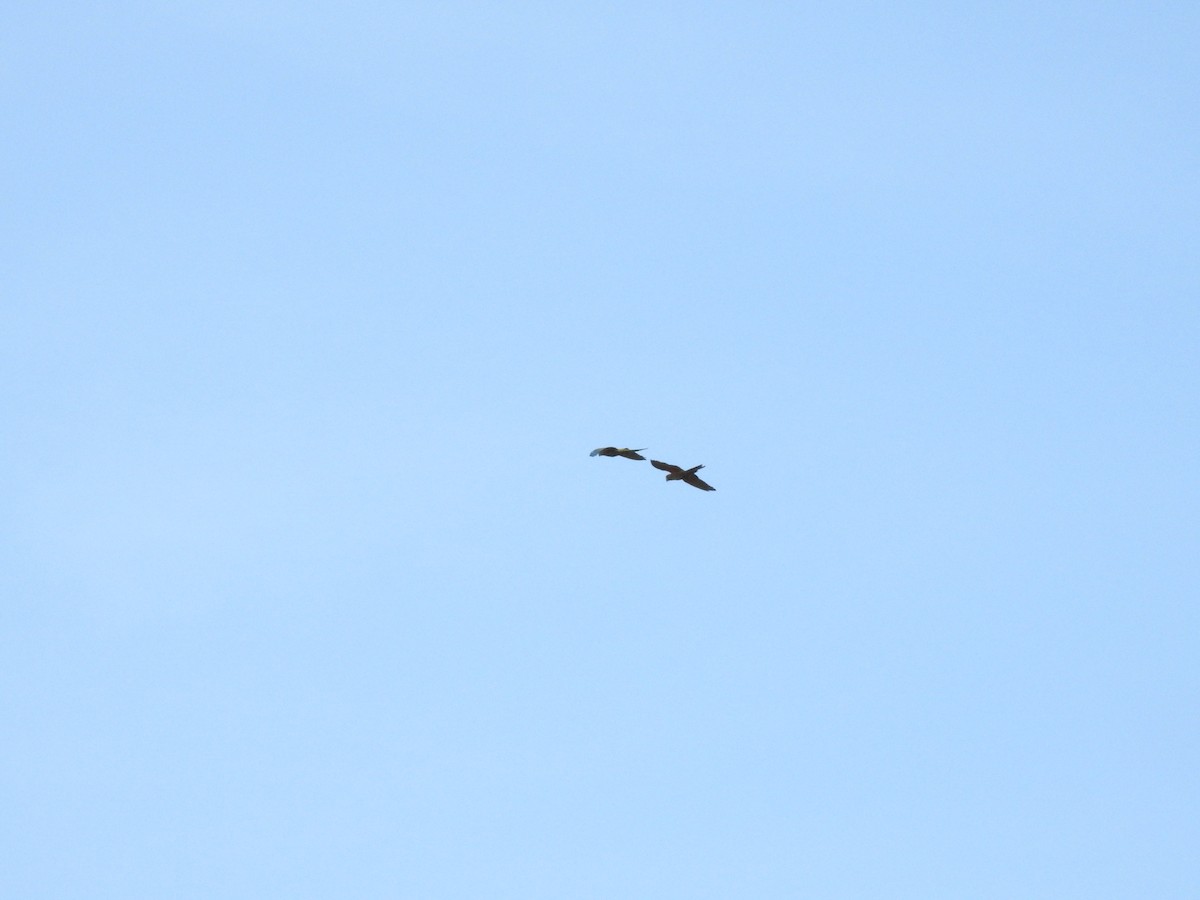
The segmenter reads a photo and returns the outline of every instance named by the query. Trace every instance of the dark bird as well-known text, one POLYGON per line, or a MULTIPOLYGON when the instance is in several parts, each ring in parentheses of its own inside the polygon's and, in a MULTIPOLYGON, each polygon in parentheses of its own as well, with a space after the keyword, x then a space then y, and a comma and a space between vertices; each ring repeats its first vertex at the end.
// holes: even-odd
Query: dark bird
POLYGON ((656 460, 651 460, 652 466, 668 473, 666 477, 666 481, 680 480, 696 488, 707 491, 714 491, 714 488, 694 474, 705 466, 699 465, 686 470, 674 465, 656 460))
MULTIPOLYGON (((610 447, 595 448, 589 455, 593 457, 598 456, 615 457, 619 456, 633 460, 645 460, 636 449, 610 447)), ((639 450, 643 450, 647 448, 639 448, 639 450)))

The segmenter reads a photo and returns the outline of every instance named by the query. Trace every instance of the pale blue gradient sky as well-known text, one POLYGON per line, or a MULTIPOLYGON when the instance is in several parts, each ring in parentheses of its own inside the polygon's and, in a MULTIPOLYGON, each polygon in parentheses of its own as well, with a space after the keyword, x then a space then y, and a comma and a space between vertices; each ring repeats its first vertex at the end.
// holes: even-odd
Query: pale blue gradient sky
POLYGON ((1054 898, 1194 898, 1200 873, 1200 8, 1193 3, 486 4, 310 2, 48 3, 10 8, 0 30, 0 377, 0 538, 0 895, 17 898, 1054 898), (715 494, 667 483, 647 464, 587 456, 610 442, 704 470, 715 494))

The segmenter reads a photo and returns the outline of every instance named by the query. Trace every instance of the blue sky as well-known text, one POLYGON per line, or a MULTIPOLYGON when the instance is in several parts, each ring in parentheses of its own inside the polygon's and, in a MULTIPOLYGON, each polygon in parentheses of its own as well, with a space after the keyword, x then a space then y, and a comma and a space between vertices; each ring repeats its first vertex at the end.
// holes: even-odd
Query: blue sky
POLYGON ((1200 362, 1200 13, 1193 3, 496 4, 311 2, 49 3, 7 10, 0 38, 2 533, 0 544, 0 893, 14 897, 1174 898, 1195 897, 1200 839, 1200 362), (647 463, 587 456, 608 443, 705 471, 715 494, 667 482, 647 463))

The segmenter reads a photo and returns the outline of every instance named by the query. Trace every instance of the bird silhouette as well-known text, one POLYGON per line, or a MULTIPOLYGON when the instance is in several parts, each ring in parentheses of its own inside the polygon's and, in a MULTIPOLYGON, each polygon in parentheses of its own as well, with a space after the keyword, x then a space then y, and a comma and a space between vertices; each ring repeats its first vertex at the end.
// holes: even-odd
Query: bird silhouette
POLYGON ((651 460, 652 466, 668 473, 665 481, 679 480, 699 489, 707 491, 714 491, 714 488, 694 474, 705 466, 699 465, 686 470, 674 465, 656 460, 651 460))
MULTIPOLYGON (((610 447, 595 448, 589 455, 593 457, 598 456, 615 457, 619 456, 633 460, 645 460, 636 449, 610 447)), ((641 450, 647 449, 645 448, 638 448, 641 450)))

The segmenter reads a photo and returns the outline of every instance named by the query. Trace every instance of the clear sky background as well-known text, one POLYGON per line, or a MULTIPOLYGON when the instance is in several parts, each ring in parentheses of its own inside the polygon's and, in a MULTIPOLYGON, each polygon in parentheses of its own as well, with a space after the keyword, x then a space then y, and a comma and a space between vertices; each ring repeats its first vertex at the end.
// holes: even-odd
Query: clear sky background
POLYGON ((15 898, 1195 898, 1200 880, 1200 6, 1190 2, 637 3, 65 2, 10 3, 0 28, 0 414, 0 895, 15 898), (705 471, 715 494, 667 482, 647 463, 587 456, 608 443, 705 471))

